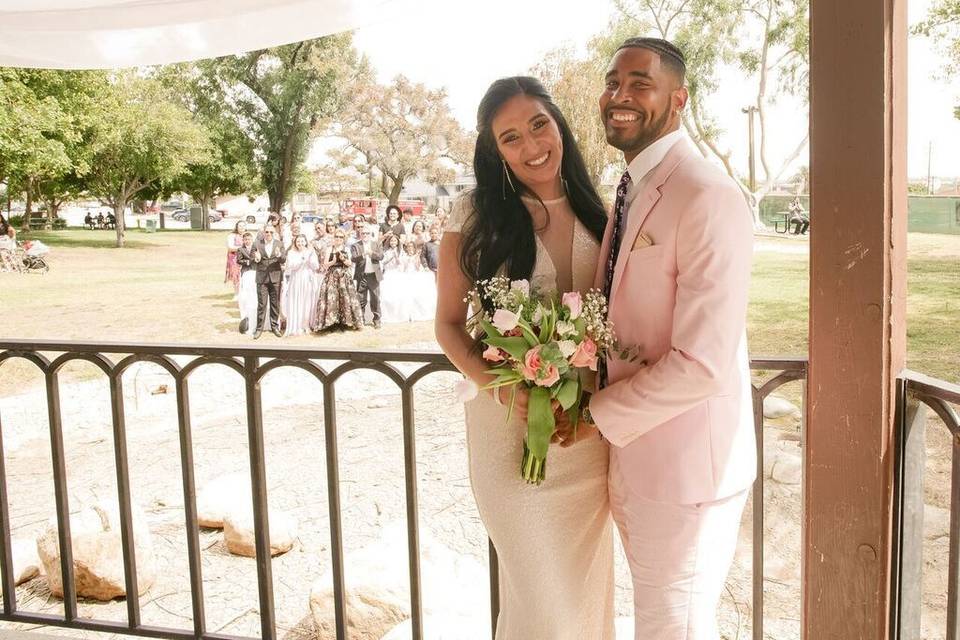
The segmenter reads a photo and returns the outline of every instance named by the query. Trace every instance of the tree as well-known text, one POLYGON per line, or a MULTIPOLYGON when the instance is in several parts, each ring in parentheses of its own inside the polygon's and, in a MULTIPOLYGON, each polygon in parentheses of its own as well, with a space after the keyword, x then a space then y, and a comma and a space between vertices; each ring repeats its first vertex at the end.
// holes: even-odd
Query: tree
MULTIPOLYGON (((768 109, 780 96, 791 95, 807 100, 809 63, 809 0, 615 0, 621 19, 637 33, 645 33, 672 41, 683 49, 687 59, 690 97, 683 122, 685 129, 704 156, 718 159, 732 178, 736 180, 754 214, 755 226, 762 227, 758 204, 809 144, 807 127, 803 127, 790 151, 783 157, 773 158, 768 144, 769 132, 774 125, 768 109), (754 86, 751 98, 758 115, 760 176, 754 189, 750 188, 743 176, 733 165, 730 152, 721 142, 722 130, 719 117, 710 111, 709 96, 719 87, 722 75, 738 69, 754 86)), ((609 42, 608 51, 611 55, 617 42, 609 42)))
POLYGON ((199 118, 210 140, 210 153, 199 162, 189 164, 186 170, 171 186, 173 191, 181 191, 188 194, 202 207, 202 230, 209 230, 209 210, 211 202, 217 197, 230 194, 238 194, 254 192, 258 189, 259 182, 254 161, 253 145, 249 138, 230 120, 213 116, 199 118))
POLYGON ((94 125, 90 141, 91 157, 91 170, 88 177, 88 185, 91 192, 113 208, 116 219, 117 248, 124 245, 124 209, 135 197, 146 189, 175 181, 193 164, 206 162, 211 151, 205 130, 195 122, 191 113, 181 105, 170 101, 161 86, 154 80, 123 72, 110 83, 110 90, 101 101, 98 120, 94 125))
POLYGON ((321 196, 332 196, 339 202, 348 196, 363 193, 367 190, 368 184, 366 177, 367 166, 358 160, 356 153, 353 149, 333 149, 327 152, 327 162, 316 169, 313 174, 315 192, 321 196))
POLYGON ((381 86, 369 80, 368 74, 361 74, 351 86, 349 101, 342 116, 327 132, 345 139, 350 146, 364 156, 365 164, 376 168, 381 178, 380 190, 392 204, 397 203, 405 182, 415 176, 427 177, 467 162, 471 153, 471 140, 453 116, 447 104, 445 89, 433 90, 399 75, 389 86, 381 86))
POLYGON ((340 34, 283 46, 198 62, 191 70, 194 95, 204 95, 217 102, 219 107, 248 137, 253 146, 257 170, 269 196, 271 210, 279 211, 292 195, 294 184, 306 157, 312 131, 338 110, 341 103, 339 88, 356 58, 349 34, 340 34))
POLYGON ((7 182, 8 193, 24 193, 26 202, 26 210, 23 219, 23 229, 29 229, 33 202, 38 193, 38 185, 41 181, 56 179, 70 171, 72 164, 65 144, 75 136, 70 118, 58 101, 44 86, 44 76, 54 72, 5 68, 0 68, 0 178, 7 182))
MULTIPOLYGON (((955 76, 960 70, 960 0, 936 0, 928 10, 926 19, 914 26, 912 32, 917 35, 931 38, 938 47, 946 60, 946 64, 941 74, 948 77, 955 76)), ((960 119, 960 106, 957 106, 954 111, 955 118, 960 119)))

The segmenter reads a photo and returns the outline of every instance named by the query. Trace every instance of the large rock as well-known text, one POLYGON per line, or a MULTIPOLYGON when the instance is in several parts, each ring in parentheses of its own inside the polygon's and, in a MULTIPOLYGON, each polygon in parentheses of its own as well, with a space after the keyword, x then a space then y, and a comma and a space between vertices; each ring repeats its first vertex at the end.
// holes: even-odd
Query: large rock
POLYGON ((771 477, 776 482, 787 485, 799 485, 802 481, 802 460, 801 456, 785 451, 778 451, 772 465, 771 477))
MULTIPOLYGON (((347 588, 346 601, 348 637, 379 639, 385 637, 409 637, 409 623, 399 631, 395 628, 410 616, 410 605, 406 526, 400 522, 386 526, 380 540, 345 557, 347 588)), ((422 604, 427 638, 455 638, 465 640, 490 637, 489 611, 477 603, 489 603, 489 577, 485 568, 473 557, 458 554, 443 545, 423 528, 420 533, 422 604), (455 629, 459 624, 460 635, 444 635, 455 629)), ((320 640, 335 638, 334 607, 332 577, 328 572, 314 584, 310 598, 310 607, 320 640)))
POLYGON ((764 400, 763 406, 764 418, 775 419, 786 417, 790 417, 799 419, 801 416, 801 410, 795 405, 786 399, 776 395, 768 395, 764 400))
POLYGON ((12 555, 15 584, 18 586, 40 575, 42 571, 43 566, 37 551, 37 545, 35 541, 26 539, 16 539, 12 541, 12 555))
MULTIPOLYGON (((75 581, 77 596, 105 601, 126 595, 119 513, 114 505, 94 505, 72 515, 70 520, 75 581)), ((137 508, 133 509, 133 533, 137 566, 138 590, 140 594, 145 593, 155 581, 155 560, 151 536, 144 514, 137 508)), ((37 540, 37 551, 45 570, 50 591, 60 598, 63 594, 57 526, 55 517, 37 540)))
MULTIPOLYGON (((225 516, 223 523, 224 538, 228 551, 233 554, 249 557, 256 557, 254 518, 251 505, 236 508, 225 516)), ((270 552, 271 556, 280 555, 291 550, 297 538, 297 520, 291 515, 282 511, 270 509, 269 514, 270 552)))
POLYGON ((240 508, 252 509, 251 479, 249 474, 233 473, 218 477, 203 486, 197 495, 197 509, 199 526, 219 529, 224 527, 224 518, 228 513, 235 512, 240 508))

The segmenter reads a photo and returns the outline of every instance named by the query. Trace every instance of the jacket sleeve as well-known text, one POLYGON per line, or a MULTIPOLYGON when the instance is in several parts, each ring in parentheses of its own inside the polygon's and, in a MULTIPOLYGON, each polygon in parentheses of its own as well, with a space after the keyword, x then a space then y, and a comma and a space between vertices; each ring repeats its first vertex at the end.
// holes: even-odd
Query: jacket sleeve
POLYGON ((638 437, 697 406, 719 392, 736 370, 737 354, 744 336, 752 256, 752 218, 740 191, 731 185, 727 188, 709 188, 694 196, 679 218, 677 233, 677 286, 671 333, 671 348, 661 359, 597 392, 590 400, 590 411, 600 431, 615 446, 624 447, 638 437))

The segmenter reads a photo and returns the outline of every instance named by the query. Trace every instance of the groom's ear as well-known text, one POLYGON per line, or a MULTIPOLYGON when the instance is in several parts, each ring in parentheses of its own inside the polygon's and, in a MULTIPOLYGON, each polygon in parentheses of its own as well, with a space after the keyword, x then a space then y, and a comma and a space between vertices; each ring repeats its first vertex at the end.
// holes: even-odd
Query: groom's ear
POLYGON ((682 86, 672 92, 671 99, 671 107, 674 112, 678 113, 684 110, 689 98, 689 94, 686 86, 682 86))

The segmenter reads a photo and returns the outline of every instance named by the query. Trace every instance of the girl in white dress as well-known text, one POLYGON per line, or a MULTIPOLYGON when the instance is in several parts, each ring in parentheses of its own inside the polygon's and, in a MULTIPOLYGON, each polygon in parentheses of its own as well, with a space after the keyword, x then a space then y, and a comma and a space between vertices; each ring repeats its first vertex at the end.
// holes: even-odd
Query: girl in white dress
POLYGON ((406 322, 409 318, 406 292, 402 283, 403 277, 400 271, 400 263, 401 249, 399 239, 396 235, 389 233, 384 237, 384 253, 380 264, 383 272, 383 277, 380 287, 381 321, 388 324, 406 322))
MULTIPOLYGON (((522 76, 495 81, 478 108, 478 136, 473 160, 477 189, 462 196, 454 205, 440 247, 436 333, 439 344, 458 369, 480 387, 492 380, 475 338, 467 332, 468 293, 478 282, 498 274, 530 281, 531 289, 545 294, 592 288, 606 216, 567 122, 539 81, 522 76)), ((523 438, 526 431, 527 391, 519 390, 510 423, 504 403, 509 393, 482 392, 465 406, 470 478, 480 515, 499 556, 500 608, 496 639, 613 640, 613 540, 607 485, 608 446, 594 431, 580 426, 575 444, 567 448, 551 447, 546 479, 540 487, 526 484, 519 475, 523 438)))
POLYGON ((437 298, 436 283, 433 273, 423 264, 421 255, 415 242, 411 240, 404 244, 403 251, 399 258, 399 272, 402 279, 400 285, 404 293, 406 307, 405 311, 406 321, 425 321, 434 319, 437 298))
POLYGON ((319 262, 316 252, 309 246, 306 236, 300 234, 294 240, 294 245, 288 253, 283 267, 286 277, 281 302, 281 309, 286 321, 285 336, 302 335, 310 332, 315 323, 318 291, 316 275, 319 270, 319 262))

